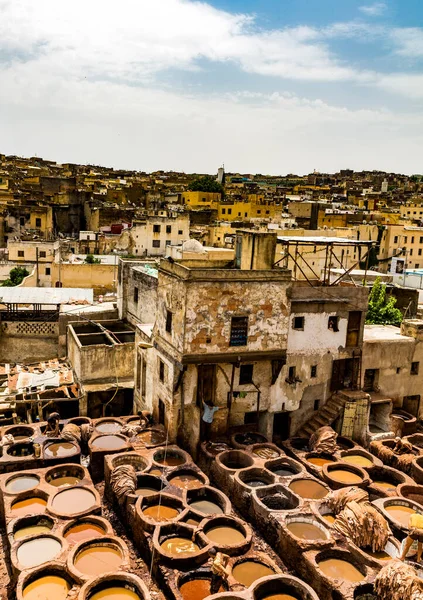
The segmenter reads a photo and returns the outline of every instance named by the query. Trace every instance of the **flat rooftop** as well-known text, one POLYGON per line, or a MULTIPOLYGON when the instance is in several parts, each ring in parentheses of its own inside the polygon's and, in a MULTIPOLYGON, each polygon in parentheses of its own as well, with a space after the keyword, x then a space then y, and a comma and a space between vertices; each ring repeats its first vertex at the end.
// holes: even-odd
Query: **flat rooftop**
POLYGON ((365 325, 364 330, 364 342, 377 342, 381 341, 404 342, 413 342, 414 338, 402 335, 400 328, 390 325, 365 325))
POLYGON ((0 304, 39 304, 43 305, 74 304, 93 304, 93 289, 71 288, 39 287, 16 287, 5 287, 0 290, 0 304))

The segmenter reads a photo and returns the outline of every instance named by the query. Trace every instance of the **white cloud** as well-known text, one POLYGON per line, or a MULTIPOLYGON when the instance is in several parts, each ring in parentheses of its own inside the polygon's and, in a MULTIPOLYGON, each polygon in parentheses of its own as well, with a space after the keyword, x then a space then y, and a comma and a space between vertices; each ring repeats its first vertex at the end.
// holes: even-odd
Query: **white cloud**
POLYGON ((391 31, 389 35, 395 46, 396 53, 402 56, 415 59, 423 57, 423 30, 420 28, 396 28, 391 31))
POLYGON ((380 16, 386 11, 387 7, 386 3, 382 2, 376 2, 370 5, 364 5, 359 7, 359 10, 369 16, 380 16))

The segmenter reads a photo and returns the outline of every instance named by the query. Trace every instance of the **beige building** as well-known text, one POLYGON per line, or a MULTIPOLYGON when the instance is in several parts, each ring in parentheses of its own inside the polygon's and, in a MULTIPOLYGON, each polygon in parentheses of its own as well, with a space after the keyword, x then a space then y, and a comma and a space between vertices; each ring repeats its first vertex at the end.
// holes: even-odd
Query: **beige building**
POLYGON ((134 221, 129 233, 131 238, 131 253, 140 257, 149 256, 164 256, 166 253, 167 246, 179 244, 189 239, 189 215, 180 213, 164 211, 159 211, 158 215, 150 215, 142 219, 134 221))
POLYGON ((408 269, 418 269, 423 268, 423 227, 419 227, 404 225, 392 225, 386 227, 383 233, 380 246, 380 252, 378 257, 380 261, 379 267, 382 272, 387 272, 391 270, 392 262, 392 258, 399 258, 404 260, 404 267, 408 269))
MULTIPOLYGON (((59 241, 52 242, 44 241, 15 241, 9 240, 7 245, 8 255, 8 259, 11 264, 10 269, 14 266, 24 266, 33 274, 32 281, 27 285, 38 287, 49 287, 54 286, 53 277, 54 263, 59 260, 60 245, 59 241)), ((65 287, 81 287, 81 286, 73 284, 65 287)))

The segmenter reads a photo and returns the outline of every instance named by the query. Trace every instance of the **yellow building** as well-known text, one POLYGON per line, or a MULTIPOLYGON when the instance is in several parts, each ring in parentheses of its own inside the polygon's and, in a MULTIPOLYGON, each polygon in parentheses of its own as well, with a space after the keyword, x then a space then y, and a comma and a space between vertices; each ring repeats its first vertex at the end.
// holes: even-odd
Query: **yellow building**
POLYGON ((379 260, 384 260, 380 264, 381 272, 389 272, 393 256, 405 259, 404 267, 410 269, 418 269, 423 268, 423 228, 404 225, 392 225, 386 227, 383 233, 380 246, 379 260))
POLYGON ((217 192, 186 191, 182 193, 182 203, 188 207, 196 209, 201 208, 208 208, 217 209, 219 203, 221 199, 221 194, 217 192))

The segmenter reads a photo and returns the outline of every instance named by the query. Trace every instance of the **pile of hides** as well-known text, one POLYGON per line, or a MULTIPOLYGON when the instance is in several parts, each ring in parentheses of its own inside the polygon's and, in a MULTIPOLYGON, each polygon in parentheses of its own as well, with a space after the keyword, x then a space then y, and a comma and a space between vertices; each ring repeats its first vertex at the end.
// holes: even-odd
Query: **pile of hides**
POLYGON ((413 448, 411 443, 400 438, 396 438, 394 448, 391 448, 383 444, 382 441, 372 441, 370 444, 370 448, 371 452, 381 459, 384 464, 390 466, 408 474, 411 474, 411 465, 416 456, 413 452, 413 448))
POLYGON ((145 427, 141 425, 128 424, 123 427, 122 428, 120 432, 121 434, 130 438, 134 437, 137 434, 141 432, 145 429, 145 427))
POLYGON ((374 552, 379 552, 384 550, 389 538, 392 533, 386 520, 370 503, 359 503, 351 501, 346 506, 337 516, 333 526, 337 531, 351 540, 360 548, 370 548, 374 552))
POLYGON ((61 434, 61 438, 67 441, 72 442, 79 444, 81 440, 81 432, 80 427, 73 423, 69 423, 64 426, 61 434))
POLYGON ((309 447, 310 451, 318 453, 324 453, 332 455, 337 449, 337 433, 329 426, 324 426, 317 430, 310 438, 309 443, 309 447))
POLYGON ((94 427, 90 424, 84 424, 80 426, 81 436, 81 441, 86 444, 89 440, 93 432, 94 427))
POLYGON ((7 434, 2 437, 0 444, 2 447, 7 446, 14 444, 14 439, 13 435, 9 434, 7 434))
POLYGON ((378 600, 423 600, 423 581, 417 575, 416 571, 410 566, 398 560, 393 560, 383 567, 377 576, 374 583, 374 590, 378 600))
POLYGON ((113 469, 110 481, 112 489, 120 505, 124 503, 126 495, 135 493, 137 486, 137 480, 135 468, 131 465, 121 465, 113 469))
POLYGON ((369 501, 369 494, 363 489, 352 486, 351 487, 347 487, 331 492, 329 496, 327 497, 326 502, 333 512, 337 515, 349 504, 353 502, 357 504, 368 503, 369 501))

